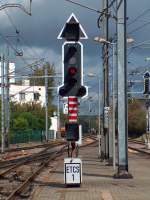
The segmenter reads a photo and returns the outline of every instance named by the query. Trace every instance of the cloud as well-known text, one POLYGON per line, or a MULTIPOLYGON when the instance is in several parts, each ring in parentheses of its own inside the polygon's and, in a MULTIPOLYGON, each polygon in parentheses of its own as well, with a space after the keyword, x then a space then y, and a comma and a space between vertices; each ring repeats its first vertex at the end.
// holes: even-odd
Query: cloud
MULTIPOLYGON (((86 74, 90 72, 98 74, 103 78, 102 66, 102 62, 101 45, 93 41, 94 36, 102 36, 102 29, 97 29, 97 21, 98 15, 97 13, 67 2, 64 0, 35 0, 32 4, 32 17, 28 16, 20 10, 15 8, 11 8, 7 9, 10 19, 6 14, 3 9, 0 13, 0 20, 1 28, 0 32, 4 35, 15 35, 15 27, 20 31, 20 38, 18 35, 19 42, 16 44, 17 38, 8 38, 13 46, 24 50, 24 58, 29 57, 33 58, 27 61, 26 59, 26 63, 30 63, 34 62, 35 57, 41 58, 43 57, 51 63, 55 63, 56 71, 61 72, 62 61, 61 56, 61 48, 64 41, 62 40, 57 40, 58 35, 66 21, 69 17, 72 12, 74 13, 82 25, 88 35, 89 39, 85 41, 81 41, 84 46, 84 73, 86 74)), ((143 15, 143 16, 127 27, 127 34, 135 39, 134 46, 142 41, 149 39, 150 25, 145 26, 137 31, 131 32, 144 23, 150 21, 150 11, 143 15)), ((129 23, 138 16, 150 7, 150 1, 148 0, 136 1, 138 0, 127 0, 127 13, 128 19, 127 23, 129 23)), ((128 58, 130 62, 131 59, 134 65, 129 64, 129 70, 133 69, 137 66, 146 66, 144 58, 149 56, 149 49, 138 48, 133 50, 132 54, 128 58)), ((96 0, 93 1, 89 0, 75 0, 78 2, 100 10, 102 9, 102 1, 96 0)), ((23 73, 27 73, 23 69, 26 64, 21 59, 21 62, 19 58, 15 58, 17 67, 22 69, 23 73)), ((115 21, 111 19, 110 33, 110 37, 114 35, 115 25, 115 21)), ((91 80, 90 83, 93 87, 97 80, 91 80)), ((5 41, 0 38, 0 42, 1 46, 5 44, 5 41)), ((11 51, 11 56, 15 54, 12 49, 11 51)), ((23 0, 24 3, 30 2, 23 0)), ((83 80, 87 81, 86 76, 83 80)), ((26 3, 26 9, 28 6, 26 3)))

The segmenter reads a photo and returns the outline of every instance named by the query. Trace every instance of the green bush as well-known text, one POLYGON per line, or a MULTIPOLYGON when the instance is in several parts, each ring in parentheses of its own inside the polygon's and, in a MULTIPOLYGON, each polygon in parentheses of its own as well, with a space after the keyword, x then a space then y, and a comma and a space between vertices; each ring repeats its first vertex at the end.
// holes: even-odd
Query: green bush
POLYGON ((23 129, 28 129, 29 124, 28 123, 27 119, 24 118, 19 116, 19 118, 18 116, 15 120, 14 118, 14 129, 25 130, 23 129))
POLYGON ((142 135, 142 134, 146 132, 146 113, 145 106, 144 102, 142 102, 138 100, 134 100, 134 101, 129 102, 128 111, 128 126, 129 136, 132 137, 138 137, 142 135))

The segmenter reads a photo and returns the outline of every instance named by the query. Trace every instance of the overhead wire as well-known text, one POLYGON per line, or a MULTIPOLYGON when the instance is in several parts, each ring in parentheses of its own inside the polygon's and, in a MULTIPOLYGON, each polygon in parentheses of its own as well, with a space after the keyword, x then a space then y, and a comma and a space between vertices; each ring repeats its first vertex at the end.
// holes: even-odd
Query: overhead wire
POLYGON ((4 9, 4 11, 8 18, 10 22, 16 33, 20 32, 19 31, 17 27, 13 21, 12 18, 6 9, 4 9))
POLYGON ((137 21, 142 17, 148 13, 149 11, 150 13, 150 8, 148 8, 148 9, 144 11, 139 15, 136 17, 134 17, 136 18, 132 20, 126 25, 129 26, 137 21))
POLYGON ((131 34, 136 32, 141 29, 150 24, 150 20, 149 22, 147 22, 140 26, 130 31, 128 34, 131 34))
MULTIPOLYGON (((0 34, 0 35, 2 38, 9 46, 14 52, 18 52, 17 51, 6 37, 1 33, 0 34)), ((31 67, 33 63, 31 64, 26 61, 22 56, 19 56, 19 60, 20 59, 24 62, 25 66, 24 65, 23 70, 26 69, 30 70, 29 69, 29 67, 31 67)), ((44 62, 45 62, 45 61, 44 60, 44 62)), ((22 72, 22 69, 21 70, 22 72)))
MULTIPOLYGON (((100 14, 97 20, 97 24, 98 28, 100 28, 100 24, 102 20, 103 19, 101 19, 104 14, 106 15, 106 13, 109 17, 110 14, 105 12, 108 10, 107 9, 111 8, 116 1, 117 0, 112 0, 109 4, 107 8, 103 9, 102 13, 100 14)), ((112 17, 112 16, 111 15, 111 17, 112 17)))
MULTIPOLYGON (((9 13, 5 10, 5 14, 6 14, 10 22, 16 33, 17 34, 19 34, 19 31, 12 18, 9 13)), ((4 35, 0 33, 0 35, 5 41, 13 50, 17 55, 18 52, 9 41, 4 35)), ((23 61, 26 66, 23 67, 23 70, 26 70, 24 69, 29 70, 29 65, 31 68, 32 64, 27 63, 25 59, 21 56, 21 58, 19 55, 19 59, 20 57, 22 61, 23 59, 23 61)), ((23 39, 25 44, 25 41, 22 36, 22 41, 23 39)), ((34 52, 34 54, 38 55, 37 54, 37 53, 34 52)), ((21 71, 22 71, 22 70, 18 70, 21 71)))
POLYGON ((23 43, 30 49, 30 52, 32 48, 32 53, 36 55, 37 57, 37 54, 39 58, 40 57, 34 49, 29 46, 29 43, 28 45, 26 40, 25 42, 24 36, 23 38, 22 34, 20 34, 20 31, 18 29, 11 16, 8 12, 9 11, 5 10, 5 14, 6 14, 10 22, 16 33, 17 34, 19 34, 19 38, 22 39, 23 43))

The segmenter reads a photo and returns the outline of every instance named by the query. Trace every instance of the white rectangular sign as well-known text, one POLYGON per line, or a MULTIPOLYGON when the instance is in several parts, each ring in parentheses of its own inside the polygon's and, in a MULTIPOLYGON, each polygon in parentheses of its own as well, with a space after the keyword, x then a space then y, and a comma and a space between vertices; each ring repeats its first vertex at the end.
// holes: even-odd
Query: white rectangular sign
POLYGON ((63 112, 64 114, 68 114, 68 103, 64 103, 63 106, 63 112))
POLYGON ((104 107, 104 128, 108 128, 109 126, 109 117, 110 107, 104 107))
POLYGON ((64 162, 64 178, 65 184, 81 184, 81 179, 82 179, 81 175, 82 171, 82 164, 80 159, 78 158, 66 158, 64 162))

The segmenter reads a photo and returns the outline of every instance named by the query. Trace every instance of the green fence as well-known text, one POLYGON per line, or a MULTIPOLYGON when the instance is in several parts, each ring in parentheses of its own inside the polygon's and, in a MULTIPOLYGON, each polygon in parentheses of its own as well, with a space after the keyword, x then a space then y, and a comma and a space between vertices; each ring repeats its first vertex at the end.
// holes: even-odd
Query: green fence
MULTIPOLYGON (((41 130, 14 130, 10 133, 9 138, 9 143, 12 144, 26 143, 31 142, 41 142, 45 140, 45 131, 41 130)), ((50 130, 48 132, 48 140, 50 140, 54 139, 54 131, 50 130)))
POLYGON ((25 131, 21 130, 14 130, 10 135, 9 141, 11 145, 12 144, 23 143, 34 142, 39 142, 44 140, 44 135, 42 130, 23 130, 25 131))

